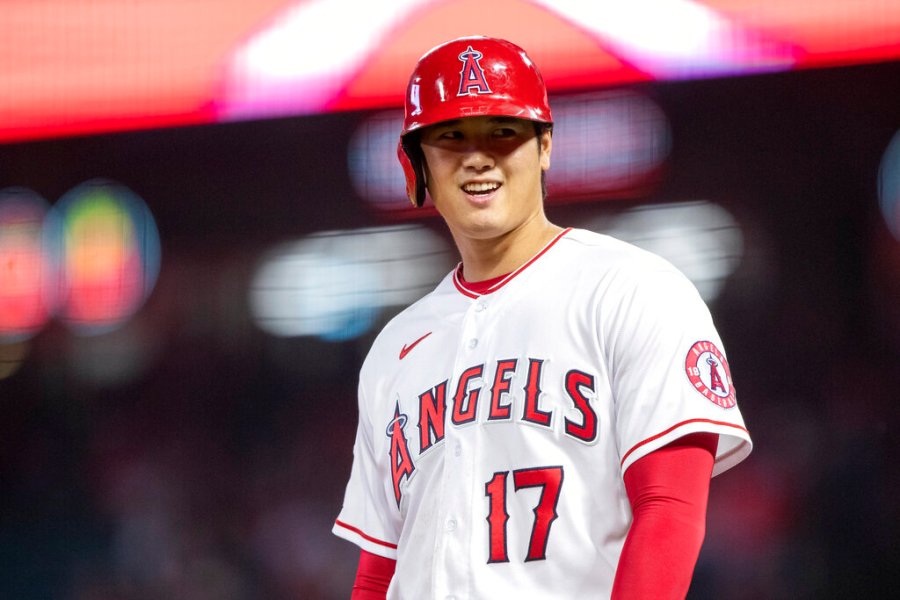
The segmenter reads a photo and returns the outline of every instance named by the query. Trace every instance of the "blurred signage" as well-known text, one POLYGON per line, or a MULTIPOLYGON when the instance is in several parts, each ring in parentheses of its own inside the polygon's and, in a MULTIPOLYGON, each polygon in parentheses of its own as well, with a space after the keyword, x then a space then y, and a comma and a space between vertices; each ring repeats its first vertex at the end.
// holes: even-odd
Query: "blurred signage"
POLYGON ((399 0, 389 5, 343 0, 142 0, 124 3, 118 0, 5 0, 0 25, 0 143, 67 135, 348 110, 394 107, 401 105, 407 77, 419 56, 430 47, 452 37, 471 34, 471 11, 480 14, 483 34, 509 38, 526 48, 541 68, 551 92, 583 90, 639 81, 715 77, 891 60, 900 56, 900 3, 877 0, 745 0, 633 0, 627 3, 536 0, 399 0))

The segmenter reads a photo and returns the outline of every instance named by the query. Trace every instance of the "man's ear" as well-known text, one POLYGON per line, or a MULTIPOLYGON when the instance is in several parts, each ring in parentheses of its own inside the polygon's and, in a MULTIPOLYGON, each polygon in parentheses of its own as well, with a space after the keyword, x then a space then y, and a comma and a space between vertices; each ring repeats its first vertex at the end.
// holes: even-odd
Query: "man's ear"
POLYGON ((548 128, 542 132, 538 140, 540 157, 541 168, 545 171, 549 169, 552 146, 552 130, 548 128))

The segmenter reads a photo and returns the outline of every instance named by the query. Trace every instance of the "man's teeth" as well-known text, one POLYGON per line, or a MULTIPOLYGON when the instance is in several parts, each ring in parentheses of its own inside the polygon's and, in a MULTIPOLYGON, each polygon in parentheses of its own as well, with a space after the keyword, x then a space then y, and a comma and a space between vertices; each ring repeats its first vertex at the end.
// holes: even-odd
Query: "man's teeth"
POLYGON ((500 184, 495 182, 477 182, 464 185, 463 188, 467 193, 484 193, 496 190, 500 187, 500 184))

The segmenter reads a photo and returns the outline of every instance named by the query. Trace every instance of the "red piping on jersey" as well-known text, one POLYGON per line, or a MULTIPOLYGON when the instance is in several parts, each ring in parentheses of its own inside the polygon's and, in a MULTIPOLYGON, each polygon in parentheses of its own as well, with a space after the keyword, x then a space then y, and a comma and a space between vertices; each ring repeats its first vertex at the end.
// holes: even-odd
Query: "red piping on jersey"
POLYGON ((747 429, 741 426, 726 422, 717 421, 708 419, 690 419, 676 424, 664 431, 638 443, 629 450, 623 457, 620 463, 620 467, 632 453, 640 447, 664 436, 678 428, 691 423, 705 423, 730 427, 749 433, 747 429))
POLYGON ((458 274, 462 266, 461 262, 454 272, 453 277, 453 281, 458 290, 464 295, 473 299, 477 298, 481 295, 487 295, 499 289, 533 263, 544 254, 560 239, 569 232, 572 228, 570 227, 565 229, 555 237, 541 250, 525 263, 517 269, 513 271, 506 277, 497 283, 482 294, 476 294, 468 290, 459 279, 458 274))
POLYGON ((398 549, 397 545, 369 536, 359 529, 338 520, 334 522, 339 526, 344 528, 359 535, 368 541, 383 546, 393 549, 398 549))

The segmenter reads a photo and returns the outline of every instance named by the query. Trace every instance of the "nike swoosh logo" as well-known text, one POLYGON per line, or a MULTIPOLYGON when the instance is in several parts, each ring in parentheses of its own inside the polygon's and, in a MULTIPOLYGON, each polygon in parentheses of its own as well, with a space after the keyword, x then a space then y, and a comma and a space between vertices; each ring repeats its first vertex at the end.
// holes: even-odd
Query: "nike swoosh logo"
POLYGON ((402 360, 413 348, 430 335, 433 332, 428 332, 410 344, 408 345, 404 345, 401 350, 399 355, 399 359, 402 360))

